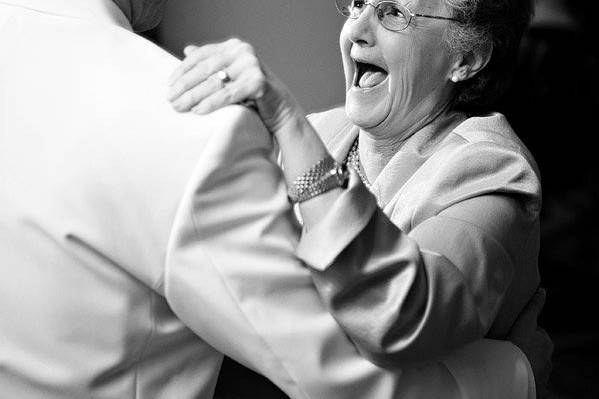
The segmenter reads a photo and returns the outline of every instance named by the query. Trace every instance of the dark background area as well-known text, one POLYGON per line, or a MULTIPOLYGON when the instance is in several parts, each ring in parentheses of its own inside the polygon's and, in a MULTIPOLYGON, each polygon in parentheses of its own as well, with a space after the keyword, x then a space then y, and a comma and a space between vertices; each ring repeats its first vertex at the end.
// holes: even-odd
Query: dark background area
MULTIPOLYGON (((535 20, 523 40, 514 81, 496 109, 507 116, 516 131, 534 155, 541 171, 543 187, 540 265, 542 284, 547 290, 547 303, 539 321, 554 340, 553 370, 549 383, 550 399, 599 399, 599 333, 595 293, 599 288, 599 208, 598 153, 595 145, 599 129, 599 5, 593 0, 542 0, 537 2, 535 20)), ((266 61, 296 94, 306 110, 312 111, 340 104, 343 100, 343 78, 336 44, 340 21, 335 15, 332 2, 279 0, 274 8, 257 0, 226 0, 215 9, 201 1, 172 0, 171 10, 159 28, 148 33, 148 37, 175 54, 180 54, 184 43, 221 40, 234 35, 249 39, 259 50, 271 47, 265 56, 266 61), (260 18, 295 21, 298 29, 260 22, 260 18), (218 27, 203 22, 214 19, 219 14, 218 27), (242 11, 251 4, 254 14, 242 11), (323 20, 316 24, 313 20, 315 13, 323 20), (178 19, 185 12, 186 20, 178 19), (270 16, 257 16, 270 12, 270 16)), ((287 397, 268 381, 226 358, 217 389, 217 399, 259 398, 274 399, 287 397)))
POLYGON ((497 108, 507 116, 515 130, 534 155, 541 172, 543 191, 543 206, 541 218, 541 248, 539 260, 543 286, 547 288, 547 303, 539 321, 554 339, 555 349, 553 359, 554 367, 549 386, 552 398, 599 398, 599 329, 597 325, 596 296, 599 280, 599 193, 597 139, 599 131, 599 86, 598 3, 590 0, 546 1, 539 2, 535 20, 522 43, 516 74, 510 90, 497 108))

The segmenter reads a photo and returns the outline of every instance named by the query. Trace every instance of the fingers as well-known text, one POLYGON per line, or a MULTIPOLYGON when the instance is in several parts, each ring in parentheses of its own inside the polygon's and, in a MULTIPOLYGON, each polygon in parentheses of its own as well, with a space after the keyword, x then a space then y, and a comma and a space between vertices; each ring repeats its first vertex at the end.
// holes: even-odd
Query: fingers
POLYGON ((540 287, 533 298, 535 305, 539 311, 540 314, 542 312, 541 311, 545 305, 545 301, 547 298, 547 293, 544 288, 540 287))
POLYGON ((181 93, 171 99, 172 105, 178 112, 187 112, 193 108, 195 112, 201 114, 213 111, 217 108, 249 99, 258 99, 263 91, 261 87, 264 83, 264 76, 261 72, 258 63, 253 61, 251 56, 239 56, 228 66, 216 64, 223 68, 218 70, 209 76, 205 76, 206 72, 195 73, 191 71, 176 83, 173 90, 180 90, 180 86, 184 88, 181 93), (223 70, 231 81, 224 81, 220 79, 217 72, 223 70), (210 97, 212 97, 207 103, 201 104, 210 97))
POLYGON ((546 392, 546 385, 552 368, 551 359, 553 351, 553 343, 547 332, 538 326, 537 321, 538 317, 543 308, 546 298, 546 293, 543 288, 539 288, 521 312, 511 329, 507 338, 524 352, 532 367, 539 397, 543 397, 546 392))
POLYGON ((546 300, 546 293, 545 288, 539 287, 535 293, 528 302, 524 309, 528 313, 534 314, 538 316, 542 310, 545 304, 546 300))
POLYGON ((228 86, 211 94, 198 103, 191 111, 200 115, 209 113, 226 105, 232 104, 243 101, 244 97, 242 94, 242 90, 236 90, 231 87, 233 86, 228 86))
POLYGON ((171 85, 168 97, 174 108, 180 112, 192 111, 198 114, 205 114, 230 104, 245 104, 249 102, 261 118, 267 128, 274 134, 289 120, 295 118, 303 118, 303 112, 288 90, 267 68, 257 57, 252 46, 237 39, 232 39, 227 42, 199 47, 190 46, 185 49, 186 58, 171 77, 171 85), (226 80, 219 76, 219 70, 226 74, 226 80))
POLYGON ((251 62, 245 58, 240 58, 233 63, 227 70, 231 78, 231 82, 227 83, 217 90, 203 92, 202 98, 195 98, 196 102, 192 110, 195 114, 203 114, 211 112, 226 105, 240 103, 249 99, 256 99, 261 97, 265 78, 259 69, 251 65, 251 62))
POLYGON ((197 65, 201 61, 213 55, 224 51, 231 43, 228 42, 209 44, 199 47, 200 46, 190 45, 186 46, 183 51, 186 57, 184 59, 169 77, 168 84, 171 85, 179 79, 186 73, 197 65))
POLYGON ((539 327, 537 327, 536 333, 537 337, 535 339, 540 342, 548 359, 550 359, 551 358, 554 351, 554 344, 551 338, 548 334, 543 328, 539 327))
POLYGON ((546 331, 539 327, 536 332, 533 342, 525 352, 531 364, 535 378, 535 382, 537 389, 538 397, 543 398, 548 395, 547 386, 553 367, 552 361, 551 361, 554 349, 554 344, 546 331))
POLYGON ((206 98, 218 91, 225 89, 224 83, 215 74, 210 77, 202 81, 196 86, 184 91, 182 94, 172 100, 172 107, 179 112, 187 112, 206 98))
POLYGON ((188 45, 184 48, 183 52, 185 56, 190 56, 195 50, 199 49, 199 47, 195 45, 188 45))
POLYGON ((262 97, 265 76, 261 69, 260 63, 251 46, 237 39, 232 39, 226 42, 199 47, 195 46, 187 46, 184 51, 187 56, 180 66, 175 70, 170 79, 171 83, 167 97, 177 111, 184 112, 194 109, 195 113, 205 113, 226 105, 250 99, 254 100, 262 97), (226 81, 218 78, 218 71, 225 71, 230 79, 226 81))
POLYGON ((197 105, 193 107, 192 112, 199 114, 206 114, 227 105, 241 103, 255 94, 258 89, 258 84, 247 78, 235 80, 221 89, 216 91, 199 101, 197 105))
POLYGON ((526 313, 528 318, 534 320, 534 325, 536 326, 538 318, 545 304, 546 298, 546 292, 544 288, 539 288, 533 296, 526 306, 523 311, 526 313))
POLYGON ((167 94, 168 101, 173 101, 182 95, 187 91, 199 85, 206 80, 219 71, 224 69, 234 61, 236 57, 235 49, 228 45, 209 45, 205 47, 196 48, 181 64, 171 77, 170 88, 167 94))

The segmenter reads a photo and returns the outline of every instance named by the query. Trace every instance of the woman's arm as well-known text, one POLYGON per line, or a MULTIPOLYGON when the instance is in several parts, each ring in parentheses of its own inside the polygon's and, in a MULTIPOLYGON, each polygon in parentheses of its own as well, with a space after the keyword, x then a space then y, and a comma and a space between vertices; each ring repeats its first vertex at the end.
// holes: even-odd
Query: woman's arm
MULTIPOLYGON (((312 270, 315 283, 331 312, 364 354, 380 365, 393 368, 409 362, 426 360, 443 354, 455 347, 485 336, 489 330, 510 284, 513 272, 512 254, 519 232, 523 234, 532 228, 519 212, 520 206, 507 196, 488 195, 459 202, 415 226, 409 234, 402 231, 377 207, 376 200, 353 174, 348 190, 335 189, 300 204, 305 228, 297 253, 312 270)), ((287 89, 260 63, 251 46, 237 40, 186 50, 187 57, 175 74, 170 98, 177 110, 206 113, 223 106, 249 99, 255 101, 257 110, 268 129, 277 138, 282 155, 285 177, 288 184, 329 153, 287 89), (214 75, 224 68, 232 80, 223 84, 214 75)), ((465 169, 463 161, 442 167, 465 169)), ((464 187, 451 183, 455 194, 464 187)))
MULTIPOLYGON (((400 230, 379 208, 375 208, 365 227, 346 245, 335 243, 333 238, 351 229, 354 222, 348 212, 338 217, 328 214, 315 229, 302 237, 298 255, 313 267, 313 279, 321 295, 333 314, 364 354, 380 366, 391 368, 440 356, 457 347, 486 336, 493 323, 512 280, 514 266, 508 246, 518 246, 517 237, 523 237, 529 226, 519 221, 511 200, 498 196, 486 196, 469 200, 426 220, 407 234, 400 230), (499 222, 505 227, 504 232, 493 231, 488 227, 499 222), (333 253, 336 248, 342 248, 337 255, 333 253), (511 233, 515 241, 508 239, 511 233)), ((352 204, 339 205, 346 208, 352 204)))
MULTIPOLYGON (((437 153, 427 165, 428 172, 418 171, 385 208, 385 214, 376 206, 374 197, 355 179, 317 226, 302 236, 298 253, 314 270, 314 279, 332 312, 365 354, 381 365, 387 367, 436 356, 461 343, 484 336, 504 337, 510 325, 537 285, 536 257, 540 193, 536 174, 523 155, 516 150, 484 142, 470 143, 458 138, 443 152, 437 153), (403 232, 397 225, 406 227, 403 232), (512 275, 517 273, 512 285, 512 275)), ((315 121, 320 128, 331 123, 323 123, 320 117, 315 121)))
MULTIPOLYGON (((304 173, 329 154, 321 139, 307 119, 303 110, 285 86, 267 67, 257 56, 251 45, 238 39, 231 39, 225 42, 206 45, 201 47, 189 46, 184 49, 186 57, 171 76, 168 97, 175 109, 180 112, 193 112, 199 114, 205 114, 227 105, 244 102, 249 100, 256 105, 256 109, 265 125, 278 142, 280 150, 284 175, 288 185, 292 184, 296 177, 304 173), (225 71, 231 81, 225 82, 220 81, 217 75, 219 71, 225 71)), ((304 226, 307 230, 322 217, 330 204, 341 193, 341 189, 334 189, 301 204, 304 226)))

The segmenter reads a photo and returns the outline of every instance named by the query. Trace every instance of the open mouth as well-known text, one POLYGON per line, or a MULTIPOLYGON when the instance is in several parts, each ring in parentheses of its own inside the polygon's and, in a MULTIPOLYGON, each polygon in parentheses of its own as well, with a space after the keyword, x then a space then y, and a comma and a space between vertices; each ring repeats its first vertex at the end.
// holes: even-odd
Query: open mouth
POLYGON ((356 69, 354 80, 354 86, 362 88, 371 88, 376 86, 383 82, 387 78, 388 72, 382 68, 376 65, 363 62, 355 61, 356 69))

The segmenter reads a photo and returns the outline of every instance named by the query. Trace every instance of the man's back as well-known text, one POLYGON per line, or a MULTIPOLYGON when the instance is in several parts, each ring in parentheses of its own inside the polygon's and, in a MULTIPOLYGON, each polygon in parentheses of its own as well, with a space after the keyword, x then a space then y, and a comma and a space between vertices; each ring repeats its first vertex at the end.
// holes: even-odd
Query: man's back
MULTIPOLYGON (((184 187, 201 155, 210 132, 217 129, 208 119, 175 114, 164 100, 164 83, 176 60, 142 38, 101 18, 89 19, 75 7, 63 16, 60 8, 38 11, 0 3, 0 203, 0 252, 3 258, 0 270, 0 398, 23 397, 23 391, 11 393, 11 387, 26 386, 32 397, 49 397, 48 386, 59 385, 65 389, 53 392, 56 397, 81 397, 93 391, 96 397, 175 397, 210 396, 221 355, 202 342, 175 317, 163 297, 163 265, 169 233, 184 187)), ((105 17, 124 25, 126 21, 115 5, 107 1, 105 17)))

